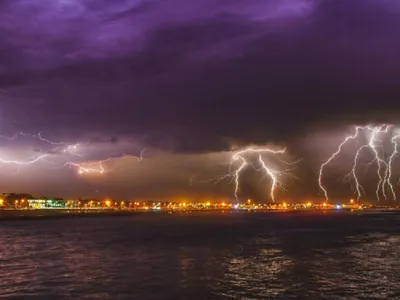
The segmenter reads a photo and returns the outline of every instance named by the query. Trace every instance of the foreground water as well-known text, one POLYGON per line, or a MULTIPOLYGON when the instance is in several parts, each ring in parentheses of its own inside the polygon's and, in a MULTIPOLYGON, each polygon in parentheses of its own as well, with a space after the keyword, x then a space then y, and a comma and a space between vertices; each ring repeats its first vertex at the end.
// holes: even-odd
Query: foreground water
POLYGON ((71 219, 13 222, 0 223, 0 298, 15 299, 199 299, 400 299, 400 214, 386 214, 316 213, 312 214, 280 213, 203 213, 195 215, 175 215, 147 214, 131 217, 115 217, 92 219, 71 219))

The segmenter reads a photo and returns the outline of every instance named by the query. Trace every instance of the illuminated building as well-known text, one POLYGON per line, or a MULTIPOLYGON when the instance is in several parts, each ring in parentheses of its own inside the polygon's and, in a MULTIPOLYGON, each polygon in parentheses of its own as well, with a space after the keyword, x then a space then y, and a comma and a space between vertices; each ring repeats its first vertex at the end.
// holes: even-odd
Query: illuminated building
POLYGON ((48 199, 29 199, 27 200, 29 208, 39 209, 50 208, 65 208, 66 204, 66 201, 57 199, 58 200, 48 199))

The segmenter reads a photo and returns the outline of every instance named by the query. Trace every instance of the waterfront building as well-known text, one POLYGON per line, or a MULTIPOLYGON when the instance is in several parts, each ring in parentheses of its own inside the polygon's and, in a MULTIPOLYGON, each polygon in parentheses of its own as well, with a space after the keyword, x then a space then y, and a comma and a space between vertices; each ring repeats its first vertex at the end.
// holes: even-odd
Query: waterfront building
POLYGON ((61 199, 27 199, 28 204, 29 208, 37 209, 52 208, 65 208, 66 204, 66 201, 61 199))

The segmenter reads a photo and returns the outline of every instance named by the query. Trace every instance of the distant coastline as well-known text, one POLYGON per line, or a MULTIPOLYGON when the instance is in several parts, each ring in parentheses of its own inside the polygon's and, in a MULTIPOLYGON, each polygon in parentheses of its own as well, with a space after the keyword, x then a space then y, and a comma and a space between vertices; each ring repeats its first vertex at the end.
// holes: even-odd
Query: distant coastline
POLYGON ((42 209, 28 210, 6 209, 0 209, 0 221, 23 220, 32 220, 51 219, 68 218, 91 217, 114 216, 130 216, 134 215, 141 214, 141 212, 128 210, 124 211, 120 210, 107 210, 77 209, 73 210, 67 209, 42 209))
POLYGON ((288 212, 305 213, 318 212, 322 213, 333 212, 351 212, 364 214, 375 213, 396 213, 400 212, 400 209, 370 208, 371 209, 357 210, 344 209, 340 210, 324 210, 319 209, 295 210, 290 209, 286 210, 246 210, 224 209, 216 209, 204 210, 192 209, 176 211, 130 210, 98 209, 0 209, 0 221, 37 220, 67 218, 79 218, 102 217, 134 216, 136 215, 148 213, 160 214, 201 213, 230 212, 237 213, 243 212, 266 213, 283 213, 288 212))

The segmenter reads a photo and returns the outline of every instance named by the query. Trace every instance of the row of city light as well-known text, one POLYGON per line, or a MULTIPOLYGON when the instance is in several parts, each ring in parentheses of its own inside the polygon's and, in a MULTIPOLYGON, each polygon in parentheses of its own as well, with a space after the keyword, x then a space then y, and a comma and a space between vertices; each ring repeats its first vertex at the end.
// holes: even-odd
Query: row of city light
MULTIPOLYGON (((228 202, 212 202, 210 201, 198 203, 186 202, 157 202, 159 203, 151 202, 128 202, 123 201, 117 202, 110 199, 107 199, 102 201, 94 200, 89 200, 85 201, 81 200, 55 200, 63 203, 66 208, 81 207, 91 208, 92 207, 106 207, 111 208, 116 207, 125 208, 152 209, 170 208, 174 209, 197 208, 195 209, 203 208, 232 208, 236 209, 241 208, 247 208, 258 209, 267 208, 272 209, 307 208, 337 208, 346 207, 346 204, 342 205, 333 205, 323 201, 321 204, 314 204, 311 202, 296 204, 289 204, 285 202, 278 204, 258 204, 249 199, 245 203, 235 204, 228 202)), ((28 206, 34 202, 47 203, 47 201, 51 202, 54 200, 43 200, 33 199, 31 200, 21 199, 19 200, 14 200, 14 205, 20 207, 28 206)), ((347 205, 358 206, 352 198, 347 205)), ((5 206, 7 202, 3 199, 0 199, 0 206, 5 206)))

